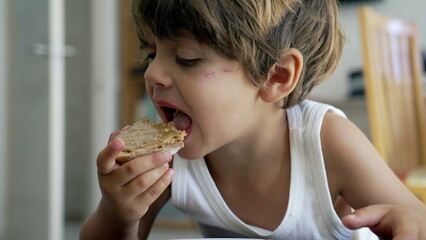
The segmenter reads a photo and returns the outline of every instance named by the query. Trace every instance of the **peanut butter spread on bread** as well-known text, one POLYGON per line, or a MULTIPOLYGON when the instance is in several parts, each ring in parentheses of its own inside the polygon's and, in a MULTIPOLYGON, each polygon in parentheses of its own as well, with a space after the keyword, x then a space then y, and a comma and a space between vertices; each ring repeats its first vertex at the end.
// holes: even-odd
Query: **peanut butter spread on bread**
POLYGON ((116 137, 122 139, 126 145, 117 158, 117 160, 129 160, 143 155, 165 150, 175 148, 182 148, 184 145, 183 140, 186 135, 185 131, 176 129, 173 122, 155 124, 147 118, 139 120, 133 124, 123 129, 116 137))

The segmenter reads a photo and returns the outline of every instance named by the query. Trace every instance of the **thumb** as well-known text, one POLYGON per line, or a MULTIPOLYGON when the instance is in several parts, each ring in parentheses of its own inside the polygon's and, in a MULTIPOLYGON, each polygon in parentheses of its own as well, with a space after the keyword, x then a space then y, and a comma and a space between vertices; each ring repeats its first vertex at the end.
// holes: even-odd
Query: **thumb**
POLYGON ((383 217, 387 212, 388 209, 386 207, 379 205, 372 205, 367 207, 361 208, 350 214, 342 218, 342 221, 344 225, 350 229, 358 229, 364 227, 374 227, 378 225, 381 221, 383 217))
POLYGON ((108 144, 107 147, 102 150, 99 154, 97 159, 97 163, 98 173, 104 175, 106 175, 110 173, 114 170, 119 166, 115 159, 116 159, 117 155, 121 152, 124 147, 124 142, 120 139, 115 139, 108 144))
POLYGON ((342 218, 342 221, 345 226, 351 229, 357 229, 363 227, 368 227, 377 235, 385 239, 418 239, 421 233, 420 229, 424 229, 424 225, 422 213, 419 213, 416 209, 408 207, 392 205, 372 205, 361 209, 360 209, 349 215, 342 218))

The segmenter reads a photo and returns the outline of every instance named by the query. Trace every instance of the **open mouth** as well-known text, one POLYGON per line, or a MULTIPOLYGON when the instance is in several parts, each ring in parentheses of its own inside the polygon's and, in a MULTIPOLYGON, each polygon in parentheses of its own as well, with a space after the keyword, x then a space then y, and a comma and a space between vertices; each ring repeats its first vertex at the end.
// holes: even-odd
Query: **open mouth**
POLYGON ((167 107, 161 107, 161 109, 163 113, 165 122, 169 122, 174 120, 173 119, 175 112, 179 111, 178 110, 173 108, 167 107))
POLYGON ((165 120, 168 122, 173 121, 175 126, 178 130, 184 130, 188 132, 188 131, 192 125, 192 119, 185 113, 179 110, 173 108, 167 107, 161 107, 161 109, 164 115, 165 120))

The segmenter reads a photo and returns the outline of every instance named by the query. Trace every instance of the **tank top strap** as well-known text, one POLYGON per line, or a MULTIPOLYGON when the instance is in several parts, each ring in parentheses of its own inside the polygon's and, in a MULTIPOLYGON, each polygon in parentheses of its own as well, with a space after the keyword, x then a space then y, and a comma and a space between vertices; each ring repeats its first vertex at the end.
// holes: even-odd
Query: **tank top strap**
POLYGON ((324 117, 327 112, 331 112, 345 118, 347 117, 342 111, 330 105, 308 100, 305 100, 294 108, 291 108, 288 116, 292 116, 293 126, 300 129, 298 130, 302 132, 305 164, 306 183, 305 188, 310 188, 315 195, 317 200, 317 208, 320 212, 320 215, 328 229, 339 239, 345 239, 353 234, 353 232, 345 227, 344 226, 334 209, 333 202, 331 198, 323 155, 320 134, 324 117))

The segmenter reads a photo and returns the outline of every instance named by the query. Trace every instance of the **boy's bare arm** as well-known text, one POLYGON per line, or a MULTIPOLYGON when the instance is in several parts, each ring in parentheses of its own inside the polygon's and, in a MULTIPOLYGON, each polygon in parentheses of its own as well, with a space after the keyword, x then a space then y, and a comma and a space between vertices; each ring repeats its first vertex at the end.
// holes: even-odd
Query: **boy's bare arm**
POLYGON ((169 186, 161 195, 150 207, 144 217, 140 220, 138 233, 139 239, 143 239, 141 240, 147 239, 153 224, 158 213, 171 197, 171 187, 169 186))
POLYGON ((368 227, 380 237, 398 239, 426 239, 426 206, 410 192, 391 170, 380 156, 373 146, 357 127, 348 120, 333 114, 326 114, 321 132, 321 139, 329 183, 357 211, 341 219, 347 228, 356 229, 363 227, 368 227))
POLYGON ((356 209, 374 204, 392 204, 410 206, 424 209, 423 205, 404 185, 396 176, 380 156, 374 147, 366 137, 353 123, 346 119, 337 115, 329 113, 325 116, 321 132, 321 140, 325 162, 327 169, 327 173, 332 181, 330 184, 334 184, 342 196, 352 207, 356 209))
POLYGON ((116 219, 108 214, 105 204, 101 201, 98 207, 94 213, 83 225, 80 231, 80 240, 97 239, 138 239, 137 232, 138 234, 138 225, 133 224, 129 225, 115 221, 116 219))
POLYGON ((80 233, 80 240, 89 239, 106 239, 104 240, 113 239, 147 239, 151 228, 158 213, 170 197, 171 190, 169 186, 168 189, 162 193, 160 197, 152 204, 145 215, 140 219, 139 224, 133 224, 127 225, 119 222, 113 217, 109 216, 108 212, 104 203, 100 202, 98 208, 92 216, 84 223, 80 233))

